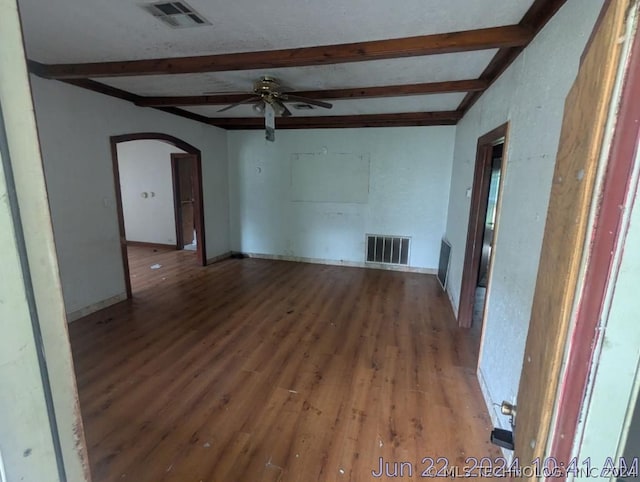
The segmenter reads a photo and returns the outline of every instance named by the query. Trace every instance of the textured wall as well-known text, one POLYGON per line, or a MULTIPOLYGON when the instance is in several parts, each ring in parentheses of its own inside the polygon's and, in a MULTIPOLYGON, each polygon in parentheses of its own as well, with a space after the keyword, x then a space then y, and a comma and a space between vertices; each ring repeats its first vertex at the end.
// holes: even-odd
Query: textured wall
POLYGON ((226 133, 222 130, 150 109, 140 108, 126 102, 54 81, 48 81, 32 76, 32 85, 58 256, 67 312, 71 313, 121 295, 125 292, 116 207, 109 136, 139 132, 158 132, 173 135, 191 144, 202 151, 202 162, 207 254, 210 258, 228 251, 228 190, 226 133))
MULTIPOLYGON (((575 78, 581 55, 602 5, 602 0, 569 0, 532 43, 460 122, 457 129, 447 227, 447 235, 452 244, 451 272, 448 287, 456 309, 458 305, 469 214, 469 200, 464 193, 472 184, 477 138, 509 120, 510 126, 501 213, 494 253, 495 257, 480 369, 488 404, 516 398, 534 290, 548 202, 566 95, 575 78)), ((501 423, 507 424, 506 418, 501 417, 501 423)))
MULTIPOLYGON (((410 266, 424 268, 437 268, 440 244, 445 227, 455 127, 420 127, 413 128, 277 131, 275 144, 266 142, 262 131, 232 132, 228 133, 231 209, 231 249, 247 252, 338 261, 364 262, 365 233, 403 235, 412 236, 410 266), (335 202, 296 201, 291 197, 303 198, 305 186, 296 185, 292 191, 292 162, 297 163, 304 159, 318 163, 326 160, 335 167, 337 158, 345 159, 344 166, 323 172, 318 182, 324 182, 333 174, 337 185, 351 185, 355 193, 327 192, 335 202), (366 174, 362 167, 362 159, 369 160, 368 196, 363 197, 361 181, 366 174), (350 179, 350 183, 337 183, 344 179, 350 179), (341 202, 351 198, 357 202, 341 202)), ((321 200, 321 193, 307 184, 308 199, 321 200)), ((297 164, 293 180, 304 177, 297 169, 301 167, 297 164)))
POLYGON ((154 140, 139 140, 117 144, 120 183, 126 235, 127 240, 163 244, 176 244, 175 218, 173 185, 171 169, 171 153, 179 153, 183 151, 165 142, 154 140), (147 193, 147 197, 142 196, 143 192, 147 193))

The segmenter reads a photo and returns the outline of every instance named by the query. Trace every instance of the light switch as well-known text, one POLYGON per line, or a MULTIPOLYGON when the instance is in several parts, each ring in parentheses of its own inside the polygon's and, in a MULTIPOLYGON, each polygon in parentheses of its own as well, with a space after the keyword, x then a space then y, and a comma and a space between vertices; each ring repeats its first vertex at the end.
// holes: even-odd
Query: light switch
POLYGON ((466 198, 471 198, 472 190, 471 188, 467 188, 466 191, 466 198))

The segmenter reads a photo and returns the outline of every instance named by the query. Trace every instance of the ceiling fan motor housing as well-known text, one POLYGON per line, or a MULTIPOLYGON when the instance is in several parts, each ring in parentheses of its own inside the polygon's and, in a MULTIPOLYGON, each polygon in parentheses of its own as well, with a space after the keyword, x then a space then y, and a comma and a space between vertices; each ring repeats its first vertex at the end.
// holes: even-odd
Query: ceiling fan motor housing
POLYGON ((259 95, 272 94, 277 94, 281 93, 281 87, 277 80, 273 77, 263 76, 255 83, 254 88, 254 92, 259 95))

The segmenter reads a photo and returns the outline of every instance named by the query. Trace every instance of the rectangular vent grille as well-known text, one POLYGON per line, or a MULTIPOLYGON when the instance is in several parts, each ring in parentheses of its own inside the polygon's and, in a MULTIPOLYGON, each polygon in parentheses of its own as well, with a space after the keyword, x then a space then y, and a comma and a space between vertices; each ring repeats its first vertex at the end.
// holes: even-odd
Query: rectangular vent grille
POLYGON ((153 15, 153 16, 174 28, 187 28, 208 25, 212 24, 197 12, 184 1, 176 1, 174 2, 160 2, 144 5, 143 8, 153 15))
POLYGON ((367 235, 367 247, 366 258, 367 262, 371 262, 398 265, 408 265, 410 244, 410 237, 382 235, 367 235))

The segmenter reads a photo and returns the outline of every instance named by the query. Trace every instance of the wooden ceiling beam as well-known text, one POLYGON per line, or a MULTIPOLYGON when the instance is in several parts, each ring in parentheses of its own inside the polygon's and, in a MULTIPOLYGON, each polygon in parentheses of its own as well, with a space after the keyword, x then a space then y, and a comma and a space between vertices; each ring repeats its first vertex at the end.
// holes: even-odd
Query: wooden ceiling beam
MULTIPOLYGON (((488 85, 486 81, 479 79, 466 80, 389 86, 307 91, 293 91, 289 93, 299 96, 324 100, 358 99, 392 97, 444 93, 483 91, 488 85)), ((218 95, 184 96, 150 97, 141 97, 136 101, 137 105, 146 107, 175 106, 224 105, 237 103, 245 99, 248 94, 222 94, 218 95)))
MULTIPOLYGON (((136 104, 143 98, 135 94, 88 79, 69 79, 62 82, 106 95, 136 104)), ((169 106, 159 106, 154 108, 158 110, 209 125, 209 118, 205 116, 178 108, 169 106)))
MULTIPOLYGON (((525 44, 501 48, 478 79, 486 81, 488 86, 492 85, 513 62, 540 31, 567 1, 565 0, 535 0, 518 25, 533 32, 531 39, 525 44)), ((469 92, 458 107, 458 111, 463 115, 474 105, 481 96, 483 92, 469 92)))
POLYGON ((566 0, 535 0, 519 24, 524 27, 531 29, 536 35, 559 10, 566 2, 566 0))
MULTIPOLYGON (((420 126, 455 125, 459 119, 459 113, 455 111, 439 111, 435 112, 386 114, 362 115, 332 116, 276 118, 276 129, 311 129, 334 128, 383 127, 420 126)), ((264 129, 264 119, 259 117, 247 117, 243 118, 210 118, 209 124, 229 130, 241 130, 264 129)))
MULTIPOLYGON (((461 116, 458 111, 437 111, 435 112, 363 115, 276 118, 276 124, 278 129, 301 129, 324 128, 370 127, 455 125, 461 116)), ((208 117, 169 105, 163 106, 149 106, 158 110, 192 120, 230 130, 239 130, 264 129, 264 119, 260 117, 238 118, 222 118, 208 117)), ((137 104, 145 98, 89 79, 68 79, 63 82, 79 87, 137 104)))
POLYGON ((529 26, 513 25, 481 29, 375 41, 291 49, 201 56, 87 63, 45 65, 30 60, 30 69, 38 75, 52 79, 93 78, 129 76, 178 74, 311 66, 399 58, 520 46, 525 45, 531 40, 534 34, 529 26))

